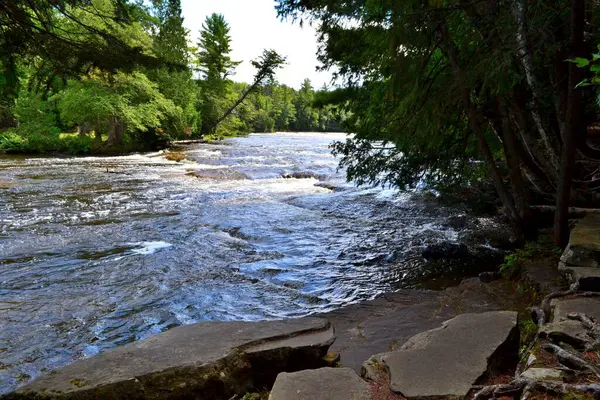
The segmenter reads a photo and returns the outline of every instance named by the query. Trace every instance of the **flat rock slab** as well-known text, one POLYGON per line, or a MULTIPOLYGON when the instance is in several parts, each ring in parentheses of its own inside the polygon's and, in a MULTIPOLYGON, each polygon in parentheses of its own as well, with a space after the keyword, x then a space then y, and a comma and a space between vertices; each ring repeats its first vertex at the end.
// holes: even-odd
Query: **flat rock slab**
MULTIPOLYGON (((221 399, 250 390, 255 384, 254 366, 271 364, 280 370, 271 370, 273 381, 279 372, 319 367, 321 360, 334 340, 333 328, 327 320, 316 318, 303 318, 279 321, 249 322, 208 322, 178 327, 144 340, 111 350, 94 357, 76 362, 66 367, 34 380, 5 398, 35 398, 42 395, 46 398, 91 399, 165 399, 196 398, 197 393, 203 393, 202 399, 221 399)), ((268 379, 269 369, 262 368, 259 379, 268 379)))
POLYGON ((360 375, 362 364, 372 356, 376 354, 398 350, 409 339, 416 334, 439 326, 445 321, 459 314, 490 311, 517 309, 519 305, 519 296, 514 285, 503 280, 494 281, 488 284, 481 283, 477 277, 465 281, 459 285, 442 291, 416 290, 402 290, 387 294, 374 300, 348 306, 319 316, 330 320, 336 329, 336 340, 330 350, 339 353, 341 357, 340 363, 344 367, 349 367, 360 375))
POLYGON ((314 370, 307 370, 291 373, 282 373, 278 375, 270 395, 269 400, 371 400, 369 385, 363 380, 352 370, 348 368, 322 368, 314 370))
POLYGON ((569 320, 567 316, 570 313, 582 313, 600 322, 600 298, 584 297, 575 297, 577 298, 556 299, 552 300, 551 305, 553 309, 553 322, 565 321, 569 320))
POLYGON ((477 314, 462 314, 444 323, 442 327, 421 333, 413 337, 398 351, 385 354, 381 358, 390 375, 390 388, 393 392, 401 394, 409 399, 436 399, 446 397, 465 398, 472 386, 492 373, 505 371, 518 363, 519 337, 517 323, 517 312, 500 311, 477 314))

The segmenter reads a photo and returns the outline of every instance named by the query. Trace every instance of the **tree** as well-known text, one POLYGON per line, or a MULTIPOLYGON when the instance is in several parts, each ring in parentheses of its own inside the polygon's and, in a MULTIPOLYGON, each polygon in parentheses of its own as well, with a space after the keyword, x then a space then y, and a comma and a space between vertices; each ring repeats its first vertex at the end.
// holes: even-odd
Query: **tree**
POLYGON ((53 99, 57 102, 61 117, 66 122, 72 124, 93 126, 97 140, 101 140, 101 134, 105 132, 108 136, 108 145, 112 146, 121 144, 126 133, 133 134, 140 132, 147 132, 151 129, 161 127, 166 120, 182 118, 182 110, 170 100, 165 98, 159 90, 157 84, 151 81, 143 74, 138 71, 130 74, 120 73, 113 76, 97 76, 92 79, 84 79, 70 82, 67 88, 53 99))
POLYGON ((210 80, 226 80, 233 72, 235 68, 240 62, 233 61, 229 55, 231 51, 231 38, 229 34, 230 28, 223 15, 214 13, 207 17, 200 32, 200 39, 198 45, 199 49, 198 58, 198 66, 205 79, 210 80))
POLYGON ((12 82, 12 86, 5 86, 5 95, 9 89, 13 96, 18 91, 13 87, 19 83, 13 78, 16 74, 16 60, 25 56, 40 57, 44 60, 44 67, 49 76, 72 77, 92 68, 108 71, 122 70, 131 71, 136 67, 142 65, 154 67, 162 65, 164 61, 145 52, 143 46, 134 45, 115 34, 115 27, 123 27, 135 21, 139 7, 124 0, 91 1, 93 7, 89 7, 87 2, 76 0, 47 1, 39 0, 12 0, 0 2, 0 61, 4 70, 3 75, 10 77, 6 82, 12 82), (84 15, 104 22, 101 24, 90 24, 83 19, 84 15), (111 7, 104 7, 108 2, 111 7))
POLYGON ((166 127, 172 137, 180 137, 185 134, 189 134, 198 129, 199 121, 199 114, 197 110, 197 101, 198 91, 193 80, 193 71, 187 66, 192 62, 187 40, 188 32, 183 26, 183 20, 180 0, 153 0, 153 14, 157 20, 153 30, 153 42, 152 47, 155 53, 169 62, 186 67, 176 70, 167 67, 158 69, 147 69, 146 73, 150 79, 158 83, 159 89, 164 96, 172 101, 183 110, 183 119, 169 122, 166 127))
POLYGON ((302 84, 296 99, 296 118, 295 129, 299 131, 309 131, 314 130, 317 125, 317 114, 313 109, 314 91, 311 83, 309 79, 305 79, 302 84))
POLYGON ((346 85, 337 98, 353 111, 347 123, 356 139, 334 146, 350 177, 363 181, 383 181, 401 186, 413 186, 424 179, 437 186, 450 184, 471 185, 480 181, 482 165, 502 202, 505 213, 521 240, 535 236, 536 225, 532 220, 532 204, 556 204, 556 242, 564 246, 567 235, 566 211, 569 204, 596 206, 600 197, 595 185, 600 152, 586 141, 585 127, 595 120, 595 111, 584 105, 594 95, 588 87, 575 87, 584 76, 564 60, 590 53, 598 40, 596 21, 585 8, 596 4, 582 0, 562 0, 549 3, 523 0, 480 2, 407 0, 402 2, 389 2, 382 0, 314 0, 310 1, 278 0, 277 10, 282 17, 315 19, 319 24, 321 45, 319 56, 324 68, 336 66, 346 85))
POLYGON ((213 14, 207 17, 200 32, 200 39, 198 44, 197 65, 203 77, 200 86, 202 93, 201 98, 202 134, 213 133, 225 108, 223 100, 231 88, 231 81, 228 79, 239 62, 232 61, 229 55, 231 51, 231 39, 229 33, 230 28, 222 15, 218 14, 213 14))

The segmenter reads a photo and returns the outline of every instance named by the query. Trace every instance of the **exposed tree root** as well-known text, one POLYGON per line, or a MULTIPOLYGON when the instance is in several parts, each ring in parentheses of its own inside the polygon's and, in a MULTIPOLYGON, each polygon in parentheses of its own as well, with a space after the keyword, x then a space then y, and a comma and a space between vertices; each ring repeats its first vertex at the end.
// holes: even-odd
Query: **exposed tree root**
POLYGON ((554 381, 545 381, 518 379, 508 384, 504 384, 488 386, 482 388, 474 395, 473 400, 485 400, 507 396, 517 396, 522 393, 521 400, 527 400, 532 396, 540 393, 549 394, 556 396, 565 395, 569 393, 586 393, 591 394, 595 397, 600 395, 600 384, 595 383, 591 384, 570 384, 554 381))
POLYGON ((585 347, 585 351, 597 351, 600 347, 600 324, 594 321, 594 319, 582 313, 570 313, 566 316, 570 319, 580 321, 583 326, 587 329, 591 331, 591 335, 594 339, 594 342, 588 343, 585 347))
POLYGON ((600 384, 595 383, 593 384, 569 384, 553 381, 533 381, 528 383, 525 389, 521 400, 527 400, 531 395, 539 393, 550 394, 556 396, 562 396, 571 393, 588 393, 595 397, 600 395, 600 384))
MULTIPOLYGON (((530 380, 521 378, 521 374, 527 367, 527 361, 535 344, 539 342, 539 329, 517 368, 514 380, 507 384, 473 387, 477 391, 474 395, 473 400, 484 400, 506 396, 519 397, 523 400, 531 399, 535 395, 543 394, 554 396, 561 396, 571 393, 591 394, 595 398, 600 398, 600 383, 584 384, 571 384, 558 381, 530 380)), ((555 355, 561 365, 554 368, 561 371, 571 378, 592 374, 600 379, 600 372, 596 366, 586 360, 573 349, 566 349, 556 344, 548 343, 542 343, 541 348, 555 355)), ((533 319, 540 328, 549 322, 551 312, 550 304, 553 299, 570 296, 579 297, 600 297, 600 292, 586 292, 573 289, 564 291, 553 292, 544 298, 540 306, 531 308, 533 319)), ((589 331, 590 337, 594 339, 585 345, 585 351, 590 352, 600 350, 600 324, 586 314, 580 313, 570 313, 566 316, 572 320, 579 321, 585 329, 589 331)))
POLYGON ((496 397, 511 395, 517 395, 522 392, 528 383, 528 381, 523 379, 516 379, 510 383, 486 386, 482 388, 474 394, 473 400, 485 400, 496 397))
POLYGON ((549 317, 551 313, 551 308, 550 306, 553 299, 570 296, 583 297, 600 297, 600 292, 580 291, 576 289, 568 289, 570 290, 553 292, 547 295, 543 300, 539 308, 537 307, 532 307, 532 312, 536 313, 536 318, 543 323, 538 322, 538 326, 543 326, 549 321, 549 317), (541 313, 537 310, 541 308, 541 313))
POLYGON ((545 350, 550 352, 557 356, 560 363, 569 368, 574 370, 583 371, 589 371, 596 375, 596 376, 600 377, 600 374, 596 368, 592 365, 579 356, 575 355, 564 349, 554 344, 548 343, 544 343, 541 347, 545 350))

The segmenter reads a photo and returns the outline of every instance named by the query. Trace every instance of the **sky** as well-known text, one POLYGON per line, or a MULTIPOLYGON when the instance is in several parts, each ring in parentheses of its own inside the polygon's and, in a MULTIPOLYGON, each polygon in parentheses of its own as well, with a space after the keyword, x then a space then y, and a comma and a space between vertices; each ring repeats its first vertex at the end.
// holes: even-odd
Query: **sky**
POLYGON ((232 80, 244 82, 252 82, 255 71, 249 61, 257 58, 265 48, 275 50, 280 54, 286 56, 288 65, 278 71, 276 77, 279 82, 298 89, 305 78, 310 78, 314 88, 319 88, 326 84, 330 85, 331 77, 331 72, 315 72, 318 62, 316 58, 317 46, 316 33, 314 29, 307 24, 302 27, 289 21, 280 21, 274 8, 275 0, 181 0, 185 28, 190 30, 191 39, 196 44, 202 24, 207 16, 213 13, 223 14, 230 27, 230 33, 232 40, 232 59, 236 61, 244 61, 237 68, 232 80))

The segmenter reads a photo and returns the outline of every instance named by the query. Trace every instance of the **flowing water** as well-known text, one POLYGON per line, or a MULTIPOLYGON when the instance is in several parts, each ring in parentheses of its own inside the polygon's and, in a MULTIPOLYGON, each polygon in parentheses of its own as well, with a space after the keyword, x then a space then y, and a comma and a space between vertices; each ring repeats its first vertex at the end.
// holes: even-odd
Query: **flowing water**
POLYGON ((337 162, 329 153, 328 143, 345 138, 341 134, 297 134, 257 135, 224 141, 216 145, 198 144, 186 146, 187 161, 178 164, 155 154, 114 157, 52 158, 0 157, 0 393, 13 389, 20 383, 80 358, 88 357, 115 346, 139 340, 178 325, 210 320, 253 320, 297 317, 338 308, 397 288, 415 285, 427 275, 420 254, 423 244, 445 240, 456 240, 457 232, 439 225, 453 210, 427 206, 418 197, 377 188, 358 188, 344 182, 343 172, 336 172, 337 162))

